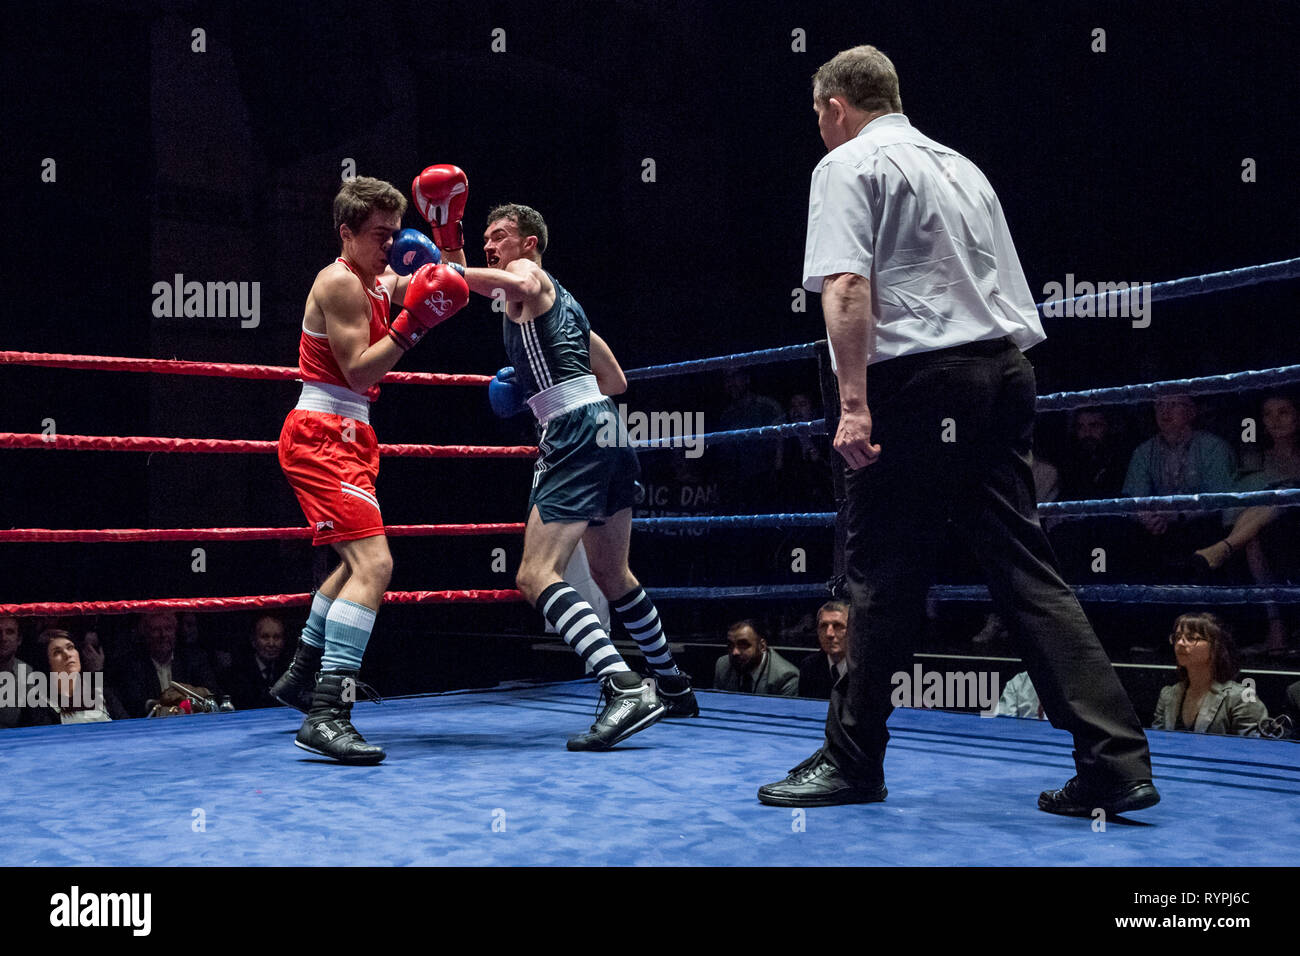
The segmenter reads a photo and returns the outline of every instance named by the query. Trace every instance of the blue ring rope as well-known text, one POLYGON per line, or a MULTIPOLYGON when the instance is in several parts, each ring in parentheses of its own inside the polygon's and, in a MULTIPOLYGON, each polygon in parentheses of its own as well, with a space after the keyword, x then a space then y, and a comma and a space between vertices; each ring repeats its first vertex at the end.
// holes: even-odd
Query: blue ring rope
POLYGON ((1044 394, 1038 397, 1036 407, 1038 412, 1055 411, 1093 405, 1120 404, 1153 399, 1162 395, 1194 393, 1201 394, 1227 393, 1300 383, 1300 365, 1290 365, 1271 369, 1236 372, 1219 375, 1169 380, 1152 383, 1044 394))
MULTIPOLYGON (((1277 489, 1251 492, 1156 496, 1039 503, 1039 517, 1079 518, 1097 515, 1129 515, 1146 512, 1159 513, 1175 513, 1191 511, 1216 511, 1235 508, 1262 506, 1294 507, 1300 504, 1300 489, 1277 489)), ((712 515, 634 518, 632 527, 643 530, 657 530, 702 528, 756 528, 833 527, 836 515, 833 511, 812 513, 777 513, 761 515, 712 515)))
MULTIPOLYGON (((1081 585, 1072 587, 1079 601, 1089 603, 1141 603, 1221 605, 1233 604, 1300 603, 1300 586, 1252 587, 1204 587, 1181 585, 1081 585)), ((775 599, 795 597, 827 597, 829 592, 825 584, 810 583, 793 585, 774 585, 647 588, 648 592, 657 600, 689 600, 730 598, 775 599)), ((982 586, 937 585, 931 589, 931 596, 943 601, 984 603, 991 600, 988 589, 982 586)))
POLYGON ((827 435, 826 419, 708 433, 683 437, 676 436, 628 442, 632 448, 649 451, 672 447, 684 447, 697 442, 704 444, 718 444, 750 439, 760 440, 793 436, 827 435))
MULTIPOLYGON (((1152 283, 1150 293, 1152 302, 1228 290, 1259 283, 1300 277, 1300 257, 1280 261, 1152 283)), ((626 371, 626 378, 631 381, 808 358, 815 357, 820 342, 815 342, 645 367, 626 371)), ((1062 304, 1098 298, 1119 293, 1103 292, 1070 300, 1048 300, 1062 304)), ((1037 303, 1040 310, 1049 302, 1037 303)))
MULTIPOLYGON (((1284 260, 1150 284, 1148 303, 1229 290, 1260 283, 1300 277, 1300 258, 1284 260)), ((1065 299, 1050 300, 1038 303, 1037 308, 1041 313, 1051 306, 1076 312, 1075 304, 1113 296, 1118 299, 1131 294, 1136 290, 1130 289, 1126 291, 1107 291, 1065 299)))

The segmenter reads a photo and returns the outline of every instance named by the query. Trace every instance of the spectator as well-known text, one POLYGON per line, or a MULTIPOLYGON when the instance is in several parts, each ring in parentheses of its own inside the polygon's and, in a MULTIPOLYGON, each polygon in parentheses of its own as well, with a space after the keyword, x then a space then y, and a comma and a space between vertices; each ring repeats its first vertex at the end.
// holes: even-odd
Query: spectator
MULTIPOLYGON (((755 513, 770 505, 774 497, 777 474, 781 466, 782 442, 778 439, 760 441, 732 442, 717 446, 713 454, 716 473, 728 485, 728 506, 735 509, 733 513, 755 513)), ((781 406, 774 399, 753 393, 749 374, 742 369, 726 372, 724 384, 730 402, 719 416, 719 431, 738 430, 784 423, 781 406)))
MULTIPOLYGON (((780 469, 781 502, 817 511, 833 510, 829 440, 826 435, 789 436, 783 443, 780 469)), ((811 399, 805 393, 794 393, 789 401, 788 422, 813 421, 821 417, 820 411, 815 410, 811 399)))
MULTIPOLYGON (((1063 500, 1092 500, 1122 496, 1128 457, 1122 454, 1113 419, 1104 407, 1079 408, 1070 415, 1069 442, 1060 467, 1060 495, 1063 500)), ((1125 550, 1132 535, 1132 521, 1121 516, 1093 516, 1086 520, 1064 521, 1045 525, 1067 581, 1080 581, 1090 577, 1095 549, 1100 548, 1117 567, 1125 563, 1125 550)))
POLYGON ((1246 736, 1260 736, 1259 723, 1268 717, 1267 710, 1250 689, 1235 680, 1238 675, 1232 638, 1226 624, 1215 615, 1208 613, 1191 613, 1178 616, 1169 639, 1174 648, 1177 665, 1177 683, 1164 687, 1160 693, 1152 726, 1159 729, 1246 736))
MULTIPOLYGON (((18 619, 13 617, 0 617, 0 676, 0 680, 11 681, 17 696, 26 686, 31 667, 16 656, 22 640, 18 619)), ((0 728, 11 728, 21 725, 22 709, 17 706, 0 706, 0 728)))
POLYGON ((148 714, 148 701, 157 699, 173 680, 192 685, 207 687, 215 693, 217 688, 210 665, 200 649, 177 648, 177 616, 172 612, 156 612, 142 615, 138 623, 138 632, 145 645, 145 653, 134 657, 125 663, 122 679, 122 699, 130 716, 142 717, 148 714))
MULTIPOLYGON (((1137 497, 1223 492, 1232 489, 1235 466, 1233 452, 1229 445, 1217 436, 1194 428, 1198 410, 1194 399, 1186 394, 1158 398, 1154 405, 1158 434, 1140 445, 1131 457, 1123 488, 1124 496, 1137 497)), ((1168 569, 1186 560, 1187 553, 1215 541, 1220 532, 1218 516, 1211 514, 1142 513, 1137 519, 1141 529, 1137 546, 1143 557, 1143 567, 1135 570, 1135 576, 1168 569)))
POLYGON ((83 673, 91 673, 96 672, 103 673, 105 669, 106 657, 98 631, 93 628, 85 632, 78 644, 83 673))
POLYGON ((1036 690, 1026 670, 1017 674, 1009 680, 998 701, 998 715, 1042 720, 1047 719, 1036 690))
MULTIPOLYGON (((1255 506, 1230 512, 1225 517, 1231 529, 1224 539, 1195 552, 1192 560, 1195 570, 1204 575, 1223 568, 1235 554, 1243 554, 1253 582, 1261 587, 1277 584, 1279 567, 1285 577, 1293 576, 1297 558, 1295 541, 1300 529, 1300 516, 1289 509, 1270 506, 1255 506)), ((1263 400, 1260 414, 1266 439, 1264 453, 1244 456, 1242 472, 1237 477, 1234 490, 1244 492, 1297 487, 1300 483, 1300 447, 1297 434, 1300 418, 1295 401, 1289 396, 1274 393, 1263 400)), ((1265 643, 1243 649, 1242 654, 1266 653, 1271 659, 1286 656, 1288 631, 1278 604, 1265 604, 1268 621, 1268 635, 1265 643)))
POLYGON ((53 629, 40 633, 38 643, 44 648, 50 679, 48 706, 28 707, 24 715, 23 724, 29 726, 57 724, 94 723, 124 719, 128 716, 117 696, 103 686, 101 674, 88 687, 81 682, 91 679, 82 672, 79 650, 67 630, 53 629))
POLYGON ((1061 495, 1064 500, 1086 500, 1121 496, 1125 478, 1125 469, 1114 435, 1114 429, 1109 415, 1103 407, 1079 408, 1072 413, 1069 432, 1070 445, 1060 467, 1060 483, 1061 495))
POLYGON ((824 603, 817 613, 817 636, 821 650, 805 659, 799 669, 799 697, 829 700, 832 687, 848 670, 848 629, 851 611, 850 605, 841 601, 833 600, 824 603))
POLYGON ((721 690, 738 691, 762 695, 797 696, 799 672, 792 664, 768 646, 754 621, 742 620, 730 626, 727 636, 729 651, 716 661, 714 687, 721 690))
POLYGON ((288 646, 283 623, 275 616, 267 614, 258 617, 253 626, 247 646, 236 652, 232 666, 225 674, 222 684, 230 696, 235 708, 240 710, 281 706, 270 693, 270 688, 288 668, 293 659, 293 649, 288 646))

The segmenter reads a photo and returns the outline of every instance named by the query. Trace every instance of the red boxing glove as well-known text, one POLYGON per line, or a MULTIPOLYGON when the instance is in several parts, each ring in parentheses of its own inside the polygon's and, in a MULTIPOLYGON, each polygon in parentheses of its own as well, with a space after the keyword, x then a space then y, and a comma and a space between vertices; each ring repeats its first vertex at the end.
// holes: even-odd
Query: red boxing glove
POLYGON ((417 270, 409 281, 403 304, 403 311, 391 322, 389 334, 404 351, 411 348, 431 329, 464 307, 469 300, 469 290, 466 281, 460 273, 444 264, 429 263, 417 270))
POLYGON ((461 249, 464 245, 462 220, 467 199, 468 184, 466 174, 456 166, 448 164, 439 164, 428 167, 413 181, 412 194, 416 207, 431 225, 435 243, 439 248, 452 251, 461 249))

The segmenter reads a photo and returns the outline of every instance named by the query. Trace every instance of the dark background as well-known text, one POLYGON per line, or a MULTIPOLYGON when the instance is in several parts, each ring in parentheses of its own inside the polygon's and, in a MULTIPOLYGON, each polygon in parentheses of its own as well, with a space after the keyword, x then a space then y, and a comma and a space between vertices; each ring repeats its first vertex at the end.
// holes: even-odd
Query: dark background
MULTIPOLYGON (((411 3, 43 4, 5 22, 6 229, 4 348, 293 365, 303 304, 314 274, 338 252, 329 209, 345 161, 404 190, 425 164, 454 161, 470 176, 467 233, 476 237, 489 205, 514 200, 539 207, 552 230, 546 265, 574 292, 626 368, 813 340, 823 334, 815 295, 802 315, 790 311, 802 261, 808 176, 822 154, 808 78, 839 49, 871 41, 897 64, 904 107, 917 129, 971 157, 997 189, 1035 297, 1053 280, 1157 281, 1300 255, 1300 142, 1295 123, 1297 11, 1293 3, 744 3, 411 3), (259 281, 261 325, 244 330, 237 319, 155 319, 152 286, 178 273, 197 281, 259 281), (57 160, 57 182, 39 181, 43 158, 57 160), (1093 28, 1106 30, 1107 52, 1090 52, 1093 28), (1258 182, 1241 182, 1243 158, 1256 160, 1258 182), (505 30, 506 53, 491 52, 493 29, 505 30), (806 30, 806 52, 792 51, 792 30, 806 30), (191 51, 194 29, 206 31, 206 52, 191 51), (655 160, 656 182, 642 182, 643 159, 655 160)), ((303 520, 272 456, 6 451, 0 468, 0 527, 152 527, 296 525, 303 520)), ((1109 319, 1048 319, 1049 341, 1031 351, 1042 392, 1279 366, 1298 361, 1293 282, 1157 305, 1151 329, 1109 319)), ((48 417, 65 433, 274 439, 297 393, 295 384, 4 367, 0 372, 0 431, 37 432, 48 417)), ((190 573, 190 545, 1 545, 0 602, 270 593, 308 589, 313 559, 306 543, 207 545, 207 573, 190 573)), ((815 579, 829 568, 829 535, 807 532, 638 538, 641 574, 651 585, 743 581, 815 579), (792 546, 810 549, 809 572, 789 572, 792 546)), ((520 520, 527 493, 528 463, 387 460, 378 487, 389 523, 520 520)), ((372 418, 383 442, 530 442, 528 426, 491 417, 480 389, 387 386, 372 418)), ((490 548, 505 547, 515 569, 517 538, 395 540, 394 589, 510 586, 511 575, 490 573, 490 548)), ((503 362, 498 316, 479 298, 403 360, 399 369, 491 373, 503 362)), ((716 374, 632 386, 625 399, 633 409, 704 410, 707 425, 726 401, 716 374)), ((393 613, 414 631, 528 630, 533 620, 518 608, 393 613)), ((812 362, 757 370, 755 387, 785 405, 791 392, 817 388, 812 362)), ((1253 395, 1212 401, 1208 420, 1231 438, 1253 395)), ((1045 416, 1039 445, 1046 456, 1062 442, 1062 416, 1045 416)), ((1149 412, 1135 407, 1128 418, 1135 439, 1151 432, 1149 412)), ((720 633, 694 608, 677 630, 720 633)), ((782 610, 719 605, 718 619, 782 610)))

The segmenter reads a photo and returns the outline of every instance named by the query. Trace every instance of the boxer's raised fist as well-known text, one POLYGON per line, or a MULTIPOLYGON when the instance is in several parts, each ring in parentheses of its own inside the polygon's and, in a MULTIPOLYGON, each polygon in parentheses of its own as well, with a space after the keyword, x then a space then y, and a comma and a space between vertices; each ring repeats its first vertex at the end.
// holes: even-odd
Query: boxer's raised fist
POLYGON ((409 349, 421 339, 427 331, 453 315, 468 303, 469 290, 464 278, 456 271, 443 264, 429 263, 418 269, 409 281, 403 304, 403 311, 391 322, 389 334, 404 350, 409 349))
POLYGON ((460 249, 464 246, 462 220, 467 198, 468 184, 466 175, 459 167, 449 164, 437 164, 428 167, 415 178, 412 187, 412 196, 417 209, 431 223, 435 243, 442 249, 452 251, 460 249))

